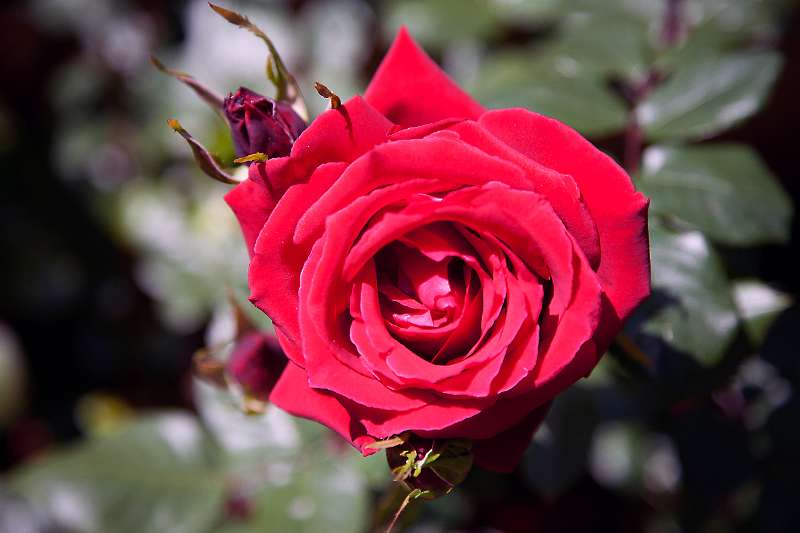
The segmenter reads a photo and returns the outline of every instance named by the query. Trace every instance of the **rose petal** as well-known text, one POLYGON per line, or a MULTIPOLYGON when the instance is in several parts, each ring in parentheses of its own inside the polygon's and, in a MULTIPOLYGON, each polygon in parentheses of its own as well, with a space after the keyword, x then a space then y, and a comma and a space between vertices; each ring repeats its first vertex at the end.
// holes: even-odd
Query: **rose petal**
POLYGON ((296 345, 285 351, 297 364, 304 365, 296 356, 299 349, 298 294, 301 268, 308 255, 307 248, 295 244, 291 238, 298 220, 307 207, 339 177, 346 167, 346 163, 328 163, 318 167, 307 182, 291 187, 283 197, 262 229, 255 246, 255 254, 251 261, 249 272, 250 299, 260 309, 270 316, 277 330, 285 336, 284 341, 296 345))
POLYGON ((346 304, 320 296, 320 288, 316 286, 320 268, 326 269, 332 266, 323 260, 323 241, 317 241, 302 272, 299 298, 302 302, 299 315, 302 344, 309 381, 312 387, 326 389, 368 407, 401 411, 416 408, 432 400, 429 394, 403 391, 393 391, 380 382, 365 368, 349 338, 349 324, 346 328, 338 322, 341 309, 349 306, 349 295, 346 304))
MULTIPOLYGON (((250 256, 253 256, 255 243, 259 233, 276 204, 266 187, 258 181, 248 178, 233 188, 225 195, 225 199, 239 222, 250 256)), ((250 172, 256 172, 255 165, 251 165, 250 172)))
POLYGON ((533 435, 544 420, 552 404, 548 403, 530 412, 520 423, 501 433, 489 439, 474 440, 472 450, 475 464, 482 468, 501 473, 510 473, 518 466, 525 451, 528 447, 533 435))
POLYGON ((588 258, 591 265, 595 268, 600 262, 600 247, 599 238, 595 224, 583 200, 580 190, 572 177, 544 166, 518 152, 493 135, 479 123, 472 121, 463 121, 448 128, 458 133, 461 140, 479 148, 487 153, 513 162, 527 171, 534 191, 546 197, 569 231, 575 238, 588 258))
POLYGON ((269 398, 270 402, 291 414, 317 421, 335 431, 354 446, 362 451, 365 456, 372 454, 377 450, 364 447, 376 440, 367 434, 365 428, 356 420, 352 416, 335 395, 309 387, 306 373, 302 368, 290 362, 285 369, 269 398))
POLYGON ((356 96, 338 108, 326 111, 316 118, 295 142, 289 157, 275 158, 259 165, 264 170, 259 175, 273 195, 278 198, 292 185, 305 182, 318 166, 331 162, 351 162, 375 146, 386 141, 389 133, 396 127, 376 110, 360 97, 356 96))
POLYGON ((392 121, 404 127, 416 126, 450 118, 477 118, 483 112, 483 108, 451 80, 425 53, 413 40, 405 28, 401 28, 394 42, 373 77, 365 93, 365 99, 392 121))
POLYGON ((604 309, 597 340, 599 351, 604 351, 620 327, 621 323, 650 292, 650 269, 648 248, 647 215, 648 200, 635 190, 629 177, 612 159, 598 150, 571 128, 553 119, 522 109, 488 111, 478 121, 497 137, 519 152, 548 167, 573 177, 578 185, 598 230, 602 255, 597 272, 609 301, 604 309))
MULTIPOLYGON (((352 163, 341 177, 302 217, 298 224, 294 237, 295 242, 308 242, 320 236, 324 228, 326 218, 378 188, 402 184, 411 179, 430 180, 438 184, 429 191, 445 191, 465 185, 481 185, 487 182, 487 176, 517 188, 527 188, 529 180, 520 168, 501 159, 489 156, 479 150, 464 143, 446 139, 428 137, 424 139, 386 143, 376 147, 367 154, 352 163)), ((373 213, 380 209, 380 205, 375 207, 373 213)))

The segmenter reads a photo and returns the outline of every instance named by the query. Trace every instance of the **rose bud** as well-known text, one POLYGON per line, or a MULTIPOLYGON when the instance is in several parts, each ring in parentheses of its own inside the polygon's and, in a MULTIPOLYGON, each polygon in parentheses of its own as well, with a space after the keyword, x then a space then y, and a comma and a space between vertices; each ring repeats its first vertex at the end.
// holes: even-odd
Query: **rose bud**
POLYGON ((242 336, 236 343, 227 363, 227 372, 231 381, 241 387, 246 396, 261 401, 266 401, 287 363, 287 359, 274 337, 258 331, 251 331, 242 336))
POLYGON ((294 142, 307 125, 288 103, 272 100, 241 86, 235 94, 228 95, 223 104, 223 110, 231 128, 237 156, 241 157, 261 151, 270 157, 280 157, 288 155, 294 142))
POLYGON ((395 480, 403 483, 411 490, 420 490, 426 498, 431 499, 448 493, 465 479, 473 464, 470 441, 461 439, 449 440, 438 440, 423 438, 412 434, 407 437, 403 443, 386 449, 387 462, 393 473, 395 480))

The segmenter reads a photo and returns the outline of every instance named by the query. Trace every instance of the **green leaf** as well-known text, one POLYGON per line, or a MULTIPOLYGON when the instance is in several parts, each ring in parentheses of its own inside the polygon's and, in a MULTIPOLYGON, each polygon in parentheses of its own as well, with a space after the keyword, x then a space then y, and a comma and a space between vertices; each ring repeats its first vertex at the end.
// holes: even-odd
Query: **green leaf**
POLYGON ((729 284, 720 259, 703 235, 699 231, 672 232, 651 220, 650 228, 652 283, 654 293, 659 294, 666 300, 647 321, 643 327, 644 332, 655 335, 674 348, 692 356, 701 366, 712 366, 721 359, 734 337, 738 324, 738 316, 730 292, 729 284))
POLYGON ((790 0, 688 0, 687 6, 690 22, 694 23, 696 31, 714 32, 726 35, 732 41, 741 43, 748 39, 766 36, 777 31, 776 24, 781 16, 785 15, 789 7, 790 0))
POLYGON ((771 324, 783 310, 787 309, 792 303, 792 298, 787 294, 781 292, 757 280, 741 280, 734 283, 733 288, 733 297, 744 323, 744 327, 750 338, 756 345, 760 345, 763 341, 771 324))
POLYGON ((193 383, 193 400, 204 425, 220 449, 219 461, 229 470, 249 470, 256 464, 274 460, 290 458, 297 454, 303 444, 294 418, 285 412, 272 405, 267 405, 264 413, 259 415, 248 415, 243 412, 240 400, 234 397, 227 388, 222 389, 197 379, 193 383))
POLYGON ((752 115, 760 109, 781 67, 781 56, 774 52, 752 52, 726 56, 722 58, 710 57, 702 61, 681 65, 669 79, 652 93, 638 106, 636 113, 649 139, 655 140, 710 137, 736 124, 752 115))
POLYGON ((248 530, 262 533, 309 532, 332 531, 344 533, 357 533, 365 530, 370 502, 365 477, 355 463, 355 459, 347 460, 355 454, 348 453, 339 460, 331 460, 330 454, 316 453, 306 453, 291 464, 288 476, 271 480, 253 499, 255 515, 249 520, 248 530))
POLYGON ((481 69, 474 92, 477 99, 489 107, 503 108, 512 107, 522 107, 556 118, 578 130, 585 135, 603 135, 621 130, 626 123, 627 113, 624 102, 609 90, 601 79, 585 69, 581 70, 579 65, 569 58, 553 56, 545 57, 540 53, 525 50, 508 52, 488 58, 481 69))
POLYGON ((739 47, 758 42, 769 42, 778 38, 779 28, 776 23, 785 13, 785 0, 687 0, 684 7, 685 21, 688 25, 686 35, 674 46, 661 50, 657 62, 657 68, 670 72, 676 67, 723 56, 739 47))
POLYGON ((792 212, 791 201, 777 180, 760 160, 757 154, 747 146, 732 144, 719 144, 694 147, 677 147, 655 146, 649 148, 644 155, 644 165, 639 187, 652 201, 651 210, 658 213, 673 215, 715 240, 726 244, 743 246, 774 242, 783 242, 788 239, 792 212))
POLYGON ((533 26, 545 23, 562 13, 566 0, 489 0, 489 3, 494 13, 498 19, 507 24, 515 26, 525 25, 526 26, 533 26))
POLYGON ((383 454, 365 459, 350 446, 341 447, 338 436, 316 422, 293 417, 270 404, 263 415, 245 417, 227 394, 200 382, 195 382, 195 402, 205 422, 225 453, 220 455, 219 462, 231 487, 240 487, 253 512, 244 523, 230 523, 220 530, 226 533, 269 533, 325 531, 363 532, 367 515, 369 482, 378 479, 383 486, 389 479, 383 454))
POLYGON ((500 29, 495 22, 495 15, 490 4, 482 0, 438 0, 434 2, 423 0, 398 0, 382 2, 383 14, 379 19, 383 21, 384 34, 388 41, 393 39, 400 27, 406 25, 415 39, 428 48, 443 48, 458 40, 475 39, 483 41, 490 38, 500 29))
POLYGON ((53 453, 30 465, 23 467, 12 475, 11 485, 38 507, 44 509, 63 526, 82 532, 140 533, 146 531, 165 531, 187 533, 208 531, 219 517, 222 508, 224 487, 221 477, 217 476, 211 463, 214 449, 194 417, 181 411, 146 417, 111 436, 91 439, 71 449, 53 453))
POLYGON ((609 0, 602 2, 591 0, 571 0, 569 15, 562 20, 559 34, 550 47, 559 56, 570 60, 603 76, 616 76, 635 80, 645 75, 654 54, 655 39, 664 6, 663 0, 609 0))

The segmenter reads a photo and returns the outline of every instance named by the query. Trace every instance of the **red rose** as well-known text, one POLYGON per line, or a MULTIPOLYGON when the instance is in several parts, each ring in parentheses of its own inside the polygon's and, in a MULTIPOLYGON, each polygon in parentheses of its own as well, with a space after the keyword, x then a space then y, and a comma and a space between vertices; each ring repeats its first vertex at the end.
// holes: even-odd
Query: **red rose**
POLYGON ((296 141, 289 156, 251 165, 249 178, 226 196, 242 227, 251 255, 249 278, 252 301, 273 319, 280 342, 290 361, 269 399, 291 413, 319 421, 340 433, 366 454, 368 443, 410 430, 423 438, 472 438, 476 464, 502 472, 514 468, 555 395, 592 370, 629 313, 649 292, 649 266, 646 221, 647 199, 636 192, 624 170, 565 124, 523 109, 485 110, 456 86, 402 30, 364 95, 320 115, 296 141))

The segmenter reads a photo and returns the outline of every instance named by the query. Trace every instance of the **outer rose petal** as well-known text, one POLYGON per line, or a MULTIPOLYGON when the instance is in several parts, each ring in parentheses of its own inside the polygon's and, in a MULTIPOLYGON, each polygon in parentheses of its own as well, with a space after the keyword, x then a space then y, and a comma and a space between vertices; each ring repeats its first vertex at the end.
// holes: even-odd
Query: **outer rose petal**
POLYGON ((478 123, 473 121, 462 121, 449 127, 449 131, 457 132, 461 140, 480 149, 488 154, 513 162, 528 173, 531 180, 532 189, 548 198, 551 205, 580 245, 593 267, 599 264, 601 249, 595 224, 586 208, 579 189, 572 177, 555 171, 522 154, 499 139, 478 123))
POLYGON ((388 132, 395 126, 361 98, 356 96, 338 109, 328 111, 319 116, 297 140, 289 157, 274 159, 258 165, 260 172, 256 175, 252 174, 256 165, 251 165, 251 175, 265 191, 269 188, 278 200, 274 217, 266 210, 258 230, 262 232, 254 247, 250 246, 252 259, 249 271, 249 282, 252 301, 271 318, 282 334, 281 339, 290 358, 299 363, 299 328, 297 324, 297 294, 300 270, 310 250, 310 242, 302 246, 294 244, 291 238, 298 220, 320 196, 334 184, 349 162, 386 140, 388 132))
POLYGON ((305 181, 320 165, 330 162, 350 162, 371 149, 376 145, 386 141, 389 134, 396 126, 360 97, 356 95, 339 108, 326 111, 315 119, 296 141, 289 156, 270 160, 257 166, 264 169, 259 176, 277 201, 289 187, 305 181))
POLYGON ((629 177, 615 162, 572 129, 558 121, 523 109, 488 111, 478 121, 500 139, 521 153, 550 168, 572 176, 578 185, 598 230, 600 240, 601 260, 597 272, 607 298, 596 339, 600 356, 618 332, 622 322, 630 313, 650 292, 650 270, 647 225, 647 209, 649 200, 635 190, 629 177))
POLYGON ((446 190, 465 185, 482 185, 491 179, 503 182, 514 188, 525 189, 528 182, 526 175, 518 166, 488 155, 478 149, 464 143, 442 138, 427 137, 423 139, 389 142, 376 147, 371 151, 352 163, 337 182, 304 213, 297 225, 294 237, 295 242, 306 242, 321 235, 328 217, 350 205, 377 189, 384 187, 401 186, 412 180, 430 180, 439 187, 430 190, 446 190))
POLYGON ((535 432, 544 420, 552 404, 548 403, 531 412, 523 421, 511 428, 489 439, 473 441, 473 451, 475 463, 482 468, 496 472, 507 473, 513 471, 519 463, 535 432))
POLYGON ((449 118, 478 118, 484 110, 478 103, 456 85, 414 41, 405 28, 401 28, 393 44, 372 79, 365 93, 365 99, 392 121, 403 127, 417 126, 449 118))
POLYGON ((299 286, 300 272, 309 252, 307 248, 295 244, 291 238, 298 220, 314 199, 324 193, 346 168, 346 163, 327 163, 318 167, 307 182, 290 187, 264 225, 255 246, 248 274, 251 293, 250 300, 271 318, 277 330, 283 334, 283 341, 294 345, 288 348, 284 345, 286 352, 296 363, 301 364, 298 317, 298 305, 297 294, 299 286))
MULTIPOLYGON (((274 200, 265 186, 252 178, 248 178, 229 191, 225 196, 225 200, 238 219, 250 256, 253 256, 256 239, 270 214, 276 205, 274 200)), ((250 165, 250 173, 256 172, 257 165, 250 165)))
POLYGON ((335 395, 309 387, 305 371, 290 361, 268 399, 282 409, 294 415, 314 420, 332 429, 360 450, 366 456, 376 451, 363 447, 376 440, 366 434, 364 427, 352 418, 335 395))

